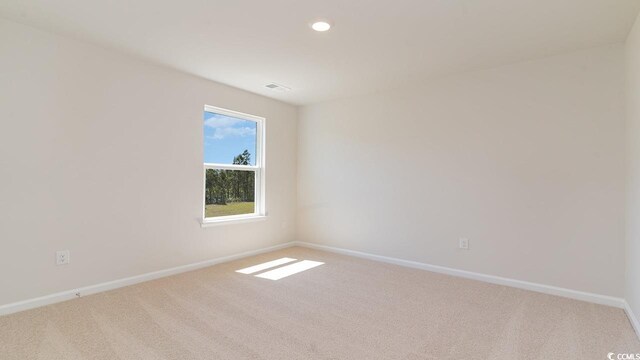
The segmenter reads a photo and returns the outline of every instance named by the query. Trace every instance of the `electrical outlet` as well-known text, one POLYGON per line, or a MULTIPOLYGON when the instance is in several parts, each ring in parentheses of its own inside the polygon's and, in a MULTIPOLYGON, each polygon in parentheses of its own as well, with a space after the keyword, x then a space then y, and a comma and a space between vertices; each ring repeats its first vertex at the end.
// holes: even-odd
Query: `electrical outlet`
POLYGON ((58 265, 62 265, 69 264, 70 258, 70 254, 69 250, 65 250, 61 251, 57 251, 56 254, 56 264, 58 265))
POLYGON ((459 248, 461 249, 468 250, 469 248, 469 240, 466 238, 460 238, 459 241, 459 248))

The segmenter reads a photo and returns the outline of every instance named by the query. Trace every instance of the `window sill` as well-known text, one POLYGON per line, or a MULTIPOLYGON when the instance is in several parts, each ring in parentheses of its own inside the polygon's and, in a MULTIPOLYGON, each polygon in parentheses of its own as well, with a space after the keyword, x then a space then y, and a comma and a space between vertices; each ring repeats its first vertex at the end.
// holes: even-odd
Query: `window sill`
POLYGON ((253 222, 263 221, 267 219, 267 215, 252 215, 250 216, 237 217, 231 218, 220 219, 210 220, 212 219, 206 220, 201 220, 201 227, 204 228, 225 225, 253 222))

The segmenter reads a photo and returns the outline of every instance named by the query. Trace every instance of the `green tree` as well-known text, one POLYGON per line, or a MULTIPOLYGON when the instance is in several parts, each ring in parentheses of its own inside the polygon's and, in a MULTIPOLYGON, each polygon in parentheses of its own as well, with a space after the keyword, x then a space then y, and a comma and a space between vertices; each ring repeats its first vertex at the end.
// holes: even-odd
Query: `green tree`
MULTIPOLYGON (((246 202, 254 202, 255 180, 254 172, 250 171, 207 169, 205 183, 206 181, 205 204, 212 204, 225 205, 229 202, 239 201, 246 202)), ((233 158, 233 164, 238 165, 251 165, 251 155, 247 149, 233 158)))
MULTIPOLYGON (((239 201, 250 202, 254 202, 254 184, 255 182, 254 173, 249 171, 238 171, 234 173, 234 180, 233 197, 239 201)), ((240 165, 251 165, 251 155, 246 148, 242 153, 234 157, 233 164, 240 165)))

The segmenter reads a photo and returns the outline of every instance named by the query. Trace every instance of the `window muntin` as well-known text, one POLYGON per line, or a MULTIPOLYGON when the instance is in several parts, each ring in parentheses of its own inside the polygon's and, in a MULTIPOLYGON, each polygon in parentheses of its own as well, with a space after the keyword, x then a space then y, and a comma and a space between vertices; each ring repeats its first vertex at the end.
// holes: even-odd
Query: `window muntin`
POLYGON ((264 119, 256 116, 236 112, 205 105, 203 130, 204 136, 204 191, 203 222, 216 222, 224 220, 242 219, 264 215, 264 161, 263 140, 264 119))

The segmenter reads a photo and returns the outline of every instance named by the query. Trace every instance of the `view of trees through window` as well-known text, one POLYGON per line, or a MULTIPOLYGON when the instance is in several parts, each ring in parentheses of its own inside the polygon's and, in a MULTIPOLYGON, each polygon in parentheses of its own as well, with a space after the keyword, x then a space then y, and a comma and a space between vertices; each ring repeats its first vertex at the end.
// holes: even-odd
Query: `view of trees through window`
MULTIPOLYGON (((205 201, 205 217, 214 217, 231 215, 248 214, 255 212, 255 171, 206 169, 206 176, 205 201)), ((244 152, 234 157, 233 164, 238 165, 251 165, 251 155, 248 150, 244 150, 244 152)))
POLYGON ((205 106, 203 128, 204 151, 203 155, 204 165, 204 219, 237 215, 252 214, 260 214, 264 209, 263 198, 261 193, 262 171, 263 162, 261 157, 262 151, 262 124, 264 119, 256 116, 235 112, 210 106, 205 106))

